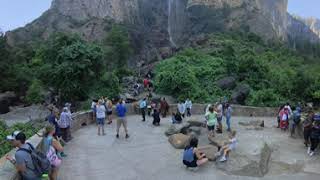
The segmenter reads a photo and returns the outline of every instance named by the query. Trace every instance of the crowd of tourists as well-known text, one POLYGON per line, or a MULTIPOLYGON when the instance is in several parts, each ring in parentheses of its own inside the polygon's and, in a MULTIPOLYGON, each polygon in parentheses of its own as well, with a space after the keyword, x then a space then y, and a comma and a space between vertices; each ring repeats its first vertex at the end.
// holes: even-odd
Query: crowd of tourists
MULTIPOLYGON (((37 180, 42 178, 43 174, 48 174, 49 180, 56 180, 61 163, 63 158, 67 156, 64 152, 63 145, 68 143, 72 138, 70 130, 72 122, 71 107, 71 103, 66 103, 60 112, 54 105, 50 109, 50 113, 47 119, 49 123, 43 134, 42 149, 38 150, 31 144, 26 142, 26 137, 23 132, 17 131, 6 137, 17 150, 14 157, 7 156, 8 160, 13 163, 17 170, 25 180, 37 180)), ((304 143, 307 148, 308 155, 313 156, 320 142, 320 114, 316 114, 310 109, 306 118, 302 123, 302 109, 300 105, 293 108, 288 103, 279 108, 277 119, 277 127, 283 131, 290 131, 290 136, 295 137, 297 127, 301 124, 303 128, 304 143)), ((216 137, 216 133, 223 133, 224 119, 226 126, 226 130, 229 135, 229 140, 218 149, 217 156, 219 161, 223 162, 227 160, 230 152, 236 148, 237 144, 236 131, 231 128, 231 122, 232 108, 229 103, 220 101, 206 106, 204 117, 204 124, 208 132, 208 138, 216 137)), ((105 121, 109 124, 113 123, 113 119, 116 121, 116 138, 119 138, 119 132, 122 125, 125 132, 125 138, 129 138, 126 115, 127 109, 124 101, 120 99, 117 101, 103 97, 100 98, 92 100, 91 108, 93 113, 93 118, 96 122, 98 128, 97 132, 98 136, 102 136, 106 135, 105 128, 105 121), (113 112, 114 108, 118 118, 113 118, 113 112)), ((155 127, 160 125, 161 117, 165 118, 169 112, 170 106, 164 97, 158 102, 148 96, 139 101, 138 105, 142 116, 142 121, 145 122, 147 113, 153 119, 152 123, 155 127)), ((192 137, 189 144, 183 151, 183 163, 186 167, 191 168, 197 167, 207 163, 209 158, 198 148, 198 138, 192 137)), ((189 98, 184 101, 180 101, 172 112, 171 123, 176 124, 182 123, 184 119, 192 116, 192 110, 193 104, 189 98)))
POLYGON ((47 119, 49 123, 45 128, 44 132, 41 136, 43 137, 41 148, 39 150, 30 143, 26 143, 26 136, 23 132, 19 131, 15 131, 10 135, 7 136, 7 140, 10 141, 11 145, 18 149, 13 157, 8 156, 6 158, 16 167, 17 171, 21 176, 23 180, 40 180, 44 175, 48 175, 50 180, 56 180, 57 178, 59 168, 62 162, 62 159, 67 156, 63 151, 64 150, 63 145, 69 142, 72 138, 70 129, 72 121, 71 111, 70 106, 71 108, 71 103, 66 103, 61 112, 54 106, 49 106, 50 113, 47 119))
POLYGON ((290 104, 288 103, 279 108, 279 110, 277 118, 278 122, 278 126, 276 126, 282 130, 282 131, 286 131, 288 130, 290 131, 290 135, 291 137, 295 137, 297 128, 300 124, 302 125, 304 139, 304 143, 307 148, 307 153, 309 156, 313 156, 320 142, 320 114, 316 114, 313 110, 309 109, 306 117, 302 123, 302 124, 301 123, 302 116, 302 109, 300 105, 296 105, 298 106, 294 108, 291 108, 290 104))
MULTIPOLYGON (((215 136, 215 132, 218 133, 223 133, 223 117, 225 116, 226 123, 227 127, 227 131, 229 132, 229 140, 221 147, 216 155, 218 157, 220 157, 219 162, 225 162, 230 152, 236 148, 237 142, 236 135, 236 131, 231 130, 231 125, 230 123, 231 119, 232 109, 229 103, 219 101, 213 105, 211 104, 208 105, 205 110, 205 124, 208 130, 208 137, 211 138, 215 136)), ((198 144, 198 140, 196 137, 192 137, 190 144, 185 149, 183 155, 183 164, 188 168, 195 168, 204 164, 208 161, 205 154, 197 148, 198 144)), ((178 112, 181 106, 181 102, 178 106, 178 112)))

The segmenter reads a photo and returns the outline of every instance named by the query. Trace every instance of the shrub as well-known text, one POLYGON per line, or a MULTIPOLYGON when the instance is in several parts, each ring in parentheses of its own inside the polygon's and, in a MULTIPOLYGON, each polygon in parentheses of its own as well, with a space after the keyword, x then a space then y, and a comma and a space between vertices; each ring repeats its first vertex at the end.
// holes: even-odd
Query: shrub
POLYGON ((43 93, 43 88, 40 81, 38 80, 33 80, 27 91, 26 96, 26 100, 28 103, 35 104, 43 102, 44 98, 43 93))

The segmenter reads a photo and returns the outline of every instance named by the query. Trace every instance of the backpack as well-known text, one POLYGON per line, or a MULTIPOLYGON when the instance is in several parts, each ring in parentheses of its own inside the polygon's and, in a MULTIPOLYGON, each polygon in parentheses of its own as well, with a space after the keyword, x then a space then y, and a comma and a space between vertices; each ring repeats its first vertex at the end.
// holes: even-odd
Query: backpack
POLYGON ((293 120, 295 124, 299 124, 301 119, 301 115, 298 111, 294 111, 293 116, 293 120))
POLYGON ((189 162, 190 162, 194 161, 194 157, 193 148, 189 148, 185 150, 184 151, 183 156, 183 160, 189 162))
POLYGON ((46 152, 46 156, 50 162, 51 165, 55 167, 59 167, 60 166, 62 161, 58 156, 56 153, 56 151, 54 147, 52 145, 52 138, 47 145, 48 145, 48 148, 46 152))
POLYGON ((30 154, 32 160, 34 165, 35 169, 32 169, 36 174, 40 176, 49 172, 51 166, 50 162, 45 154, 41 152, 36 150, 30 143, 26 143, 30 146, 30 149, 21 148, 17 150, 20 151, 24 151, 30 154))

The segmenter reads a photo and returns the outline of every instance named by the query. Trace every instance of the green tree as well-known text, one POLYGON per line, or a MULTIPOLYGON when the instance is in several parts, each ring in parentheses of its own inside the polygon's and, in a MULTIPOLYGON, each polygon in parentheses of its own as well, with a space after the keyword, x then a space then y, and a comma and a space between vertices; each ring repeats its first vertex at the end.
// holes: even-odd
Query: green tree
POLYGON ((129 35, 126 29, 122 26, 118 25, 114 25, 109 33, 103 43, 105 47, 105 55, 106 59, 111 59, 110 61, 115 63, 115 64, 118 69, 125 68, 127 67, 128 60, 133 51, 130 44, 129 35))
POLYGON ((84 100, 88 95, 90 87, 98 80, 104 70, 102 58, 103 56, 103 51, 99 46, 83 41, 79 36, 63 34, 59 33, 54 35, 39 49, 35 58, 38 63, 42 64, 39 70, 39 77, 47 87, 53 87, 58 92, 63 100, 84 100))
POLYGON ((27 91, 26 96, 26 101, 31 104, 35 104, 40 103, 44 101, 43 91, 44 91, 40 81, 35 79, 36 80, 33 80, 30 86, 27 91))

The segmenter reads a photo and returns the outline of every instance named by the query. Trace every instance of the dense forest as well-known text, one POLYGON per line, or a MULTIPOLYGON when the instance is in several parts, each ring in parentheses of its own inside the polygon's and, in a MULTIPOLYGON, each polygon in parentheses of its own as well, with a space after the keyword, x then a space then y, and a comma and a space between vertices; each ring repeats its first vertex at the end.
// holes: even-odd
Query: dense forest
MULTIPOLYGON (((195 102, 205 103, 218 100, 219 98, 226 97, 230 99, 234 90, 240 87, 246 87, 251 92, 242 104, 258 106, 276 106, 285 102, 320 102, 320 45, 303 42, 288 46, 280 42, 266 42, 256 35, 251 33, 235 32, 226 32, 207 35, 205 41, 199 44, 191 44, 188 48, 184 48, 168 59, 157 63, 155 70, 155 81, 156 91, 173 96, 179 99, 191 98, 195 102), (220 88, 216 82, 226 77, 232 77, 235 82, 235 86, 231 88, 220 88)), ((133 52, 130 42, 130 37, 126 29, 121 26, 114 26, 108 36, 100 42, 87 42, 76 34, 54 33, 46 41, 36 41, 10 48, 6 43, 6 37, 2 34, 0 38, 0 91, 14 91, 25 98, 21 99, 26 103, 39 103, 43 101, 46 92, 50 90, 56 93, 64 101, 85 101, 93 97, 102 96, 117 96, 121 91, 120 81, 124 76, 136 74, 132 70, 128 70, 127 61, 133 52)))

